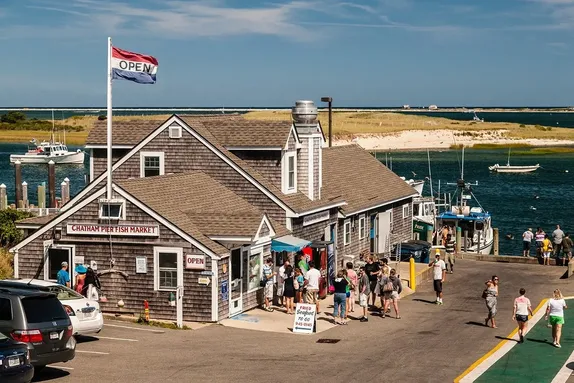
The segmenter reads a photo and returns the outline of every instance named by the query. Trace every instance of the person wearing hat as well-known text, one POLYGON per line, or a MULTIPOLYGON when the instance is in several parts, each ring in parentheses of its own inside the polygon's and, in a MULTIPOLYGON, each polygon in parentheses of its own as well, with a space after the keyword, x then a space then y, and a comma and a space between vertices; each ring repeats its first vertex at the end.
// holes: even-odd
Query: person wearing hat
POLYGON ((57 283, 64 286, 69 287, 70 287, 70 278, 69 274, 67 270, 68 266, 68 263, 64 261, 64 262, 61 263, 61 270, 58 271, 57 276, 57 283))
POLYGON ((436 249, 435 260, 430 262, 429 267, 433 267, 433 284, 434 290, 436 294, 436 299, 435 303, 439 305, 443 304, 442 298, 443 298, 442 286, 445 279, 446 273, 446 265, 444 261, 440 259, 441 252, 440 249, 436 249))
POLYGON ((76 275, 77 273, 75 287, 75 291, 81 294, 84 287, 84 284, 86 276, 87 268, 83 265, 77 265, 75 269, 76 275))
POLYGON ((527 258, 530 254, 530 250, 532 241, 534 238, 534 233, 532 232, 532 228, 528 228, 523 234, 523 256, 527 258))

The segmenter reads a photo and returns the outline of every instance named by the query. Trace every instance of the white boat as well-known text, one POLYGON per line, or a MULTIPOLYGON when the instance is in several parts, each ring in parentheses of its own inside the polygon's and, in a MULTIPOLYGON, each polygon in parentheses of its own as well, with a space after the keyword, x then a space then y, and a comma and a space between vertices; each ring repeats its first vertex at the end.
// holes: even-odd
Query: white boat
POLYGON ((76 151, 69 151, 65 144, 55 141, 43 141, 38 143, 33 139, 28 147, 28 151, 24 154, 14 154, 10 155, 10 162, 13 163, 19 161, 23 164, 47 164, 50 160, 57 164, 83 164, 85 153, 79 149, 76 151))
POLYGON ((484 122, 484 118, 482 118, 482 119, 477 116, 476 112, 474 112, 473 121, 480 122, 484 122))
POLYGON ((56 164, 83 164, 85 154, 82 150, 70 151, 65 143, 65 129, 64 132, 64 142, 55 141, 54 136, 54 112, 52 109, 52 129, 50 141, 43 141, 39 143, 34 139, 31 140, 26 153, 21 155, 17 154, 10 155, 10 162, 13 163, 17 161, 21 162, 23 164, 46 164, 52 161, 56 164))
POLYGON ((423 180, 417 180, 411 179, 407 180, 405 177, 401 177, 401 179, 407 183, 407 184, 415 189, 419 195, 422 195, 424 185, 425 181, 423 180))
POLYGON ((533 172, 537 170, 540 166, 539 164, 533 165, 510 165, 510 153, 511 149, 509 147, 508 159, 506 165, 502 165, 496 164, 489 167, 489 170, 500 173, 524 173, 533 172))

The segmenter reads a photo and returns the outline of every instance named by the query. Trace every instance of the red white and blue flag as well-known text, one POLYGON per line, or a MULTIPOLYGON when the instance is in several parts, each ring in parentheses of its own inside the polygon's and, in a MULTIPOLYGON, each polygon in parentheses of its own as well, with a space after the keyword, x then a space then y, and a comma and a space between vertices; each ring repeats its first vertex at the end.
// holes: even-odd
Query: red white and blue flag
POLYGON ((158 62, 156 58, 152 56, 135 53, 112 47, 111 67, 112 69, 112 79, 122 79, 131 81, 142 84, 154 84, 156 81, 156 75, 158 67, 158 62))

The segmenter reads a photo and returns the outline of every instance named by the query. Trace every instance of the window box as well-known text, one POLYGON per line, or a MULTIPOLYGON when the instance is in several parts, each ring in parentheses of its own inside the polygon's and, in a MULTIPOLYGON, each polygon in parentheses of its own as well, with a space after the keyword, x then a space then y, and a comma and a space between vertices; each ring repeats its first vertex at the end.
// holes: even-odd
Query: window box
POLYGON ((140 177, 147 177, 163 175, 164 173, 164 152, 140 152, 140 177))

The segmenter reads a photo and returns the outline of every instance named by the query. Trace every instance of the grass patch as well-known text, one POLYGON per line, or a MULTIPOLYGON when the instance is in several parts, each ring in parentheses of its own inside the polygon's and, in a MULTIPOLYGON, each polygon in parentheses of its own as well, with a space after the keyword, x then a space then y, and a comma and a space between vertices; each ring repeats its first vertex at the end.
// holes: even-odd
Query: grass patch
POLYGON ((471 147, 474 149, 499 149, 518 148, 528 148, 532 147, 532 145, 523 143, 501 144, 487 143, 482 143, 478 144, 475 144, 471 147))
POLYGON ((163 328, 167 329, 182 330, 191 330, 191 328, 185 325, 182 326, 182 328, 177 327, 177 324, 172 322, 168 322, 156 321, 151 320, 148 322, 146 322, 142 315, 136 321, 135 319, 134 323, 149 325, 149 326, 163 328))
MULTIPOLYGON (((49 133, 45 131, 23 130, 0 130, 1 142, 28 143, 32 138, 36 138, 38 140, 49 139, 49 133)), ((88 133, 87 131, 66 132, 66 144, 71 145, 78 145, 80 146, 85 144, 88 133)), ((58 133, 54 136, 58 139, 58 133)), ((63 133, 61 136, 63 140, 63 133)))
POLYGON ((449 149, 454 150, 460 150, 465 146, 462 144, 451 144, 449 147, 449 149))
POLYGON ((563 154, 570 154, 574 153, 574 147, 536 147, 529 150, 521 150, 514 152, 513 150, 512 155, 518 155, 516 156, 525 155, 540 155, 563 154))

